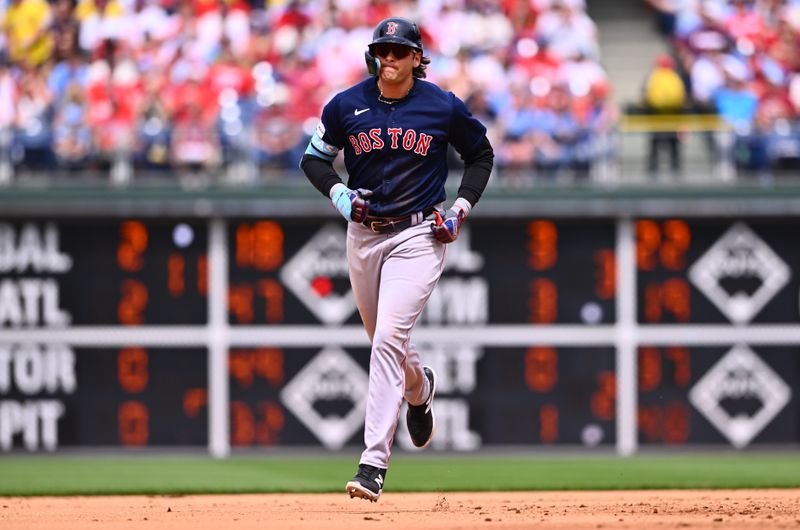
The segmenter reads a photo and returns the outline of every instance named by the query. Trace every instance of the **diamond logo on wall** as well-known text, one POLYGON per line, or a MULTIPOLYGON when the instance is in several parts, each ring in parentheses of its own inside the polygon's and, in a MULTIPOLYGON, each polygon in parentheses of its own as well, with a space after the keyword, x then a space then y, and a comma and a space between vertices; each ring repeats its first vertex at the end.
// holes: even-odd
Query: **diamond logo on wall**
POLYGON ((772 420, 785 406, 791 398, 791 389, 761 358, 745 345, 736 345, 715 364, 694 386, 689 393, 689 401, 737 448, 742 448, 748 445, 772 420))
POLYGON ((283 283, 322 323, 335 325, 343 323, 352 315, 356 308, 355 302, 350 283, 346 256, 345 241, 346 235, 343 229, 334 224, 327 224, 308 241, 282 268, 280 276, 283 283))
POLYGON ((340 348, 330 347, 324 349, 306 365, 302 369, 282 390, 280 396, 282 402, 322 443, 327 449, 338 450, 362 427, 366 408, 366 391, 368 384, 368 376, 364 369, 340 348))
POLYGON ((768 245, 743 223, 736 223, 689 269, 689 278, 693 284, 711 300, 721 312, 733 322, 739 324, 747 323, 788 283, 791 273, 789 267, 768 245))

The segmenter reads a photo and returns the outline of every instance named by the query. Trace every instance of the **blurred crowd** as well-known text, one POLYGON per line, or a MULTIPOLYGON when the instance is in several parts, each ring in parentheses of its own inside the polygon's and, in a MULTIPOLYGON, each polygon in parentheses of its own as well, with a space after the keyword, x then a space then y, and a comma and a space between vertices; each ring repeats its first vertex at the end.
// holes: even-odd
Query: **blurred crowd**
MULTIPOLYGON (((75 171, 110 169, 123 160, 133 171, 198 172, 220 174, 232 168, 253 167, 260 178, 294 172, 324 105, 335 93, 367 76, 363 55, 376 23, 387 16, 404 16, 420 22, 426 54, 432 59, 427 78, 461 97, 488 127, 499 169, 538 170, 540 174, 587 176, 593 163, 613 155, 605 138, 616 122, 607 75, 600 65, 595 23, 587 16, 584 0, 273 0, 5 0, 2 7, 3 33, 0 49, 0 162, 16 169, 75 171)), ((784 74, 783 62, 797 59, 776 52, 771 56, 775 71, 784 74)), ((743 21, 731 25, 748 36, 753 29, 743 21)), ((778 44, 785 39, 778 22, 774 39, 778 44)), ((788 77, 778 83, 788 88, 788 77)))
POLYGON ((800 167, 800 50, 800 0, 646 0, 657 11, 660 30, 671 39, 674 60, 661 58, 659 67, 672 69, 680 75, 686 90, 686 108, 695 111, 717 113, 732 130, 732 135, 717 138, 713 146, 720 157, 730 157, 738 167, 766 174, 773 168, 800 167))

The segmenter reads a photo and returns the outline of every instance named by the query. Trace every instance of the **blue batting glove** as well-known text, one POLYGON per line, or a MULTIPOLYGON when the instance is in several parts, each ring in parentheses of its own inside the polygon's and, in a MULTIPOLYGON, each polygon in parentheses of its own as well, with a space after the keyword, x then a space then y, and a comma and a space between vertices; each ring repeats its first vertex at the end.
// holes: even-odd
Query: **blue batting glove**
POLYGON ((333 204, 344 218, 348 221, 358 222, 362 222, 367 218, 369 207, 369 201, 365 200, 372 195, 372 191, 364 189, 351 190, 343 184, 339 183, 334 186, 331 191, 331 199, 333 204))

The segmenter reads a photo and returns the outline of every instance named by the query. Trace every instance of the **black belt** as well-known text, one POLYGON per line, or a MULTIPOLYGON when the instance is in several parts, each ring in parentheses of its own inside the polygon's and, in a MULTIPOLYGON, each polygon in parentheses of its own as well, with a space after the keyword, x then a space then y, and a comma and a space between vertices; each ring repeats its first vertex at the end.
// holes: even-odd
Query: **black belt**
POLYGON ((369 216, 362 222, 365 226, 374 232, 379 233, 395 233, 420 223, 435 211, 435 206, 430 206, 422 211, 413 213, 405 216, 395 217, 381 217, 369 216))

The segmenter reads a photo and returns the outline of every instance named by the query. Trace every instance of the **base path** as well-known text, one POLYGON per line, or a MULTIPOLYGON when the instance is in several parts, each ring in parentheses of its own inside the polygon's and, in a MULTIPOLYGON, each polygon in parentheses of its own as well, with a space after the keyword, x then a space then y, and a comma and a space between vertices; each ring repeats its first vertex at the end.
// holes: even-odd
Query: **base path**
POLYGON ((416 493, 412 494, 385 492, 378 503, 348 498, 347 494, 274 494, 178 496, 51 497, 0 497, 0 528, 5 530, 120 529, 198 530, 211 529, 314 529, 341 530, 394 528, 457 529, 570 529, 649 528, 662 530, 677 529, 800 529, 800 490, 705 490, 569 492, 416 493))

